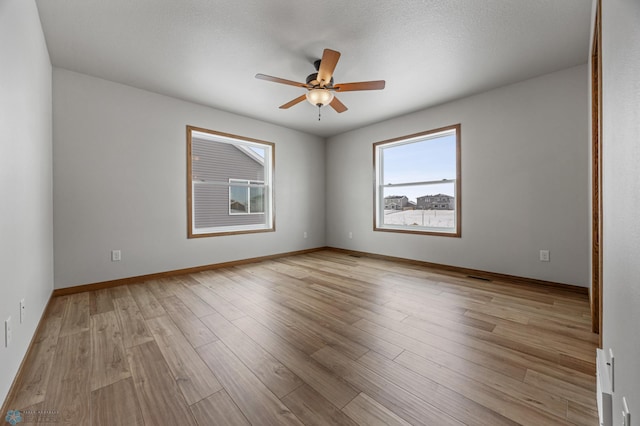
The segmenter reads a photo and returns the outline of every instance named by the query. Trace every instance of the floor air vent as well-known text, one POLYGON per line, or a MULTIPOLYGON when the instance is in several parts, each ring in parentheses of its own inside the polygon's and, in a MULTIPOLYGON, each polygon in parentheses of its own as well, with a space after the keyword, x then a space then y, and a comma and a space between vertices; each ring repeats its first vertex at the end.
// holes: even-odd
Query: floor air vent
POLYGON ((471 275, 467 275, 467 277, 473 279, 478 280, 485 281, 489 282, 492 281, 491 279, 483 277, 471 275))

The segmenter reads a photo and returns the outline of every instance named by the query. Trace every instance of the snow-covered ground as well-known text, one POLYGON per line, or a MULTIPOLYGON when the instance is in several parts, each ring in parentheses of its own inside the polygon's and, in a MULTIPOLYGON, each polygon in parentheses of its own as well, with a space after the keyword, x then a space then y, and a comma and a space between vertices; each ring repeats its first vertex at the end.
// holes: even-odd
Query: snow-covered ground
POLYGON ((391 225, 412 225, 432 227, 443 228, 454 228, 455 214, 453 210, 408 210, 404 211, 388 210, 384 210, 384 224, 391 225))

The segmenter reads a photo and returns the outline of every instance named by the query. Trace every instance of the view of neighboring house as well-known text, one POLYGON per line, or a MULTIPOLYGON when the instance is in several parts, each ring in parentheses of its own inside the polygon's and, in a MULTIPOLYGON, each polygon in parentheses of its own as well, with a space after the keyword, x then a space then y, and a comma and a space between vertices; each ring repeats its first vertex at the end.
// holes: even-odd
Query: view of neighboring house
POLYGON ((408 197, 403 195, 403 196, 392 195, 385 197, 385 210, 404 210, 405 208, 410 206, 409 203, 408 197))
POLYGON ((262 190, 258 188, 248 188, 247 184, 258 184, 264 182, 264 160, 251 149, 241 147, 226 143, 219 143, 193 138, 193 152, 194 158, 193 167, 194 218, 195 228, 206 228, 218 226, 246 225, 264 222, 263 216, 256 213, 264 213, 262 200, 262 190), (217 167, 211 167, 211 159, 217 159, 217 167), (220 184, 228 181, 228 186, 220 184))
POLYGON ((428 195, 417 197, 417 203, 410 201, 407 196, 403 196, 393 195, 385 197, 385 210, 410 210, 414 209, 425 210, 455 210, 455 197, 441 193, 434 195, 428 195))
POLYGON ((455 206, 455 197, 449 195, 443 194, 438 194, 434 195, 429 195, 417 197, 417 208, 424 210, 454 210, 455 206))

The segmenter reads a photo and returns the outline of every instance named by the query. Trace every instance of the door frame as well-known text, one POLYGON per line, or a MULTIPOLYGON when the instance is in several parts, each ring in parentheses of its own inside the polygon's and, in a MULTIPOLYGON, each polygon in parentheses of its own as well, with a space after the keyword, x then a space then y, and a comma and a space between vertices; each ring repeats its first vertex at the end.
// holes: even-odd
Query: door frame
POLYGON ((599 347, 602 347, 602 307, 603 303, 602 284, 602 267, 603 263, 602 238, 602 217, 603 213, 602 202, 602 78, 602 61, 601 50, 602 46, 601 11, 601 0, 596 0, 596 6, 591 57, 591 129, 592 161, 591 165, 592 177, 592 193, 591 202, 592 212, 591 291, 591 303, 592 331, 599 334, 599 347))

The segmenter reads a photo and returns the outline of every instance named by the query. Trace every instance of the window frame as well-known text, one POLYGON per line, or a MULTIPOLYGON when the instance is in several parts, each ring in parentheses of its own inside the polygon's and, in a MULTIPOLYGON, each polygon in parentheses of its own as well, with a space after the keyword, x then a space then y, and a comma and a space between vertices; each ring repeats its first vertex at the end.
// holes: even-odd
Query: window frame
MULTIPOLYGON (((275 198, 275 144, 271 142, 203 128, 187 125, 186 129, 187 141, 187 177, 186 181, 187 191, 187 237, 190 239, 267 232, 272 232, 276 231, 275 198), (193 153, 192 138, 194 132, 203 134, 205 138, 217 143, 226 143, 236 146, 246 147, 255 146, 265 150, 269 155, 265 156, 264 167, 264 178, 262 187, 264 191, 264 211, 257 213, 230 213, 230 198, 226 201, 229 214, 234 216, 265 215, 265 221, 259 224, 252 224, 230 225, 206 228, 200 232, 194 229, 195 222, 194 193, 194 185, 202 182, 193 182, 193 153)), ((231 189, 231 180, 254 182, 259 180, 228 178, 229 193, 231 189)), ((247 184, 247 190, 250 194, 251 184, 247 184)))
MULTIPOLYGON (((259 188, 263 189, 264 181, 241 179, 229 178, 229 215, 256 215, 265 214, 265 210, 263 205, 263 211, 255 212, 251 212, 251 188, 259 188), (247 200, 248 212, 233 212, 231 208, 231 194, 232 182, 239 184, 246 187, 247 193, 247 200)), ((264 193, 263 196, 264 199, 264 193)))
MULTIPOLYGON (((462 223, 461 200, 462 196, 461 165, 461 123, 394 138, 373 143, 373 231, 436 236, 462 238, 462 223), (381 159, 381 153, 384 148, 414 143, 437 137, 455 131, 456 147, 456 176, 454 184, 455 192, 455 210, 454 217, 455 223, 454 232, 438 231, 433 228, 422 227, 409 229, 400 227, 401 225, 383 225, 382 220, 384 213, 384 189, 391 186, 382 184, 382 177, 383 165, 381 159)), ((437 184, 450 182, 451 178, 440 181, 418 182, 407 182, 396 186, 416 184, 437 184)))

